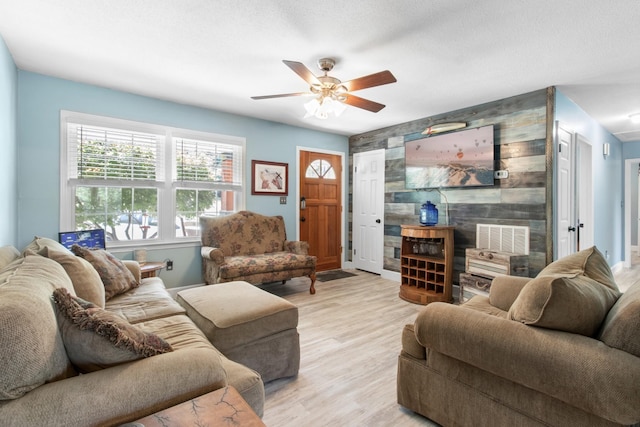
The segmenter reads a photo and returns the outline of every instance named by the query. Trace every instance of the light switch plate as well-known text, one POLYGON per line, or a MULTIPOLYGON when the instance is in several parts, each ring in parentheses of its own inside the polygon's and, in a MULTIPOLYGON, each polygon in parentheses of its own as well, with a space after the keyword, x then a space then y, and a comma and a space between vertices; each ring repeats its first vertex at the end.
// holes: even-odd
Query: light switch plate
POLYGON ((281 196, 280 199, 280 204, 285 204, 287 203, 287 199, 286 196, 281 196))

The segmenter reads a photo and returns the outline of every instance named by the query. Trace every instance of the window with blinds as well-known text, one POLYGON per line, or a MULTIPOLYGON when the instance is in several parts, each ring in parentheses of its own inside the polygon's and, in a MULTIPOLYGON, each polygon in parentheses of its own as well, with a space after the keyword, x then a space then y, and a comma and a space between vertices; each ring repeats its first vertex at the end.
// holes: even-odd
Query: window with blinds
POLYGON ((195 241, 199 235, 198 218, 202 215, 222 215, 242 209, 244 194, 243 157, 245 139, 68 112, 62 112, 61 194, 61 231, 104 228, 108 244, 117 246, 140 240, 160 242, 191 238, 195 241))
POLYGON ((162 137, 154 134, 131 132, 115 129, 87 126, 75 123, 69 123, 67 132, 68 140, 68 155, 69 178, 84 181, 104 180, 119 181, 146 181, 150 183, 163 179, 162 168, 163 164, 160 160, 159 141, 162 137))
POLYGON ((234 145, 209 141, 193 140, 182 138, 174 138, 176 166, 175 180, 181 182, 203 182, 221 184, 230 188, 241 185, 242 181, 241 170, 241 147, 234 145))

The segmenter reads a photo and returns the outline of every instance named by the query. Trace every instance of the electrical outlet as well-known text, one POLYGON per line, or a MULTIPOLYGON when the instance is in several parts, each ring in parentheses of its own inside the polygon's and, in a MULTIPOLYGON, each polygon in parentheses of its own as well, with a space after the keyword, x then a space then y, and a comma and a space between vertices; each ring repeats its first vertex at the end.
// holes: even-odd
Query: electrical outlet
POLYGON ((504 179, 508 178, 509 175, 508 170, 498 170, 494 172, 494 178, 497 179, 504 179))
POLYGON ((166 263, 166 270, 169 271, 173 270, 173 262, 172 260, 168 260, 166 263))

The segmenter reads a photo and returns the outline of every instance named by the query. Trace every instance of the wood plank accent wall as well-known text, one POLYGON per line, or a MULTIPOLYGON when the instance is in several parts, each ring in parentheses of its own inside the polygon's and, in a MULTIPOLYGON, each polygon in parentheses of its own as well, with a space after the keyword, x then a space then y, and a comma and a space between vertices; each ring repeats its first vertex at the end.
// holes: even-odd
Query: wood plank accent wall
POLYGON ((439 208, 440 224, 445 224, 445 197, 449 206, 449 224, 455 226, 454 282, 458 283, 458 275, 465 270, 465 248, 475 247, 477 223, 530 226, 530 276, 534 276, 552 260, 552 219, 551 215, 552 175, 551 167, 554 87, 517 96, 352 136, 349 140, 349 245, 348 258, 352 260, 352 219, 353 153, 385 148, 384 270, 400 271, 400 224, 418 224, 419 207, 429 199, 439 208), (440 190, 444 197, 436 190, 417 191, 405 189, 404 142, 424 138, 421 132, 430 125, 448 122, 467 122, 467 129, 494 124, 495 168, 509 170, 509 178, 495 181, 492 187, 450 188, 440 190))

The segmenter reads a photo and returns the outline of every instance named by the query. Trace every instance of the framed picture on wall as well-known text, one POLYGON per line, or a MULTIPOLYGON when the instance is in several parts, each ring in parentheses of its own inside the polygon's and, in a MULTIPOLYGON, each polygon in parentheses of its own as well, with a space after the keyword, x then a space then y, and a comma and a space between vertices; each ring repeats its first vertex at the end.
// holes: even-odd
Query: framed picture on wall
POLYGON ((288 195, 288 163, 281 163, 257 160, 252 160, 252 195, 280 195, 278 196, 288 195))

